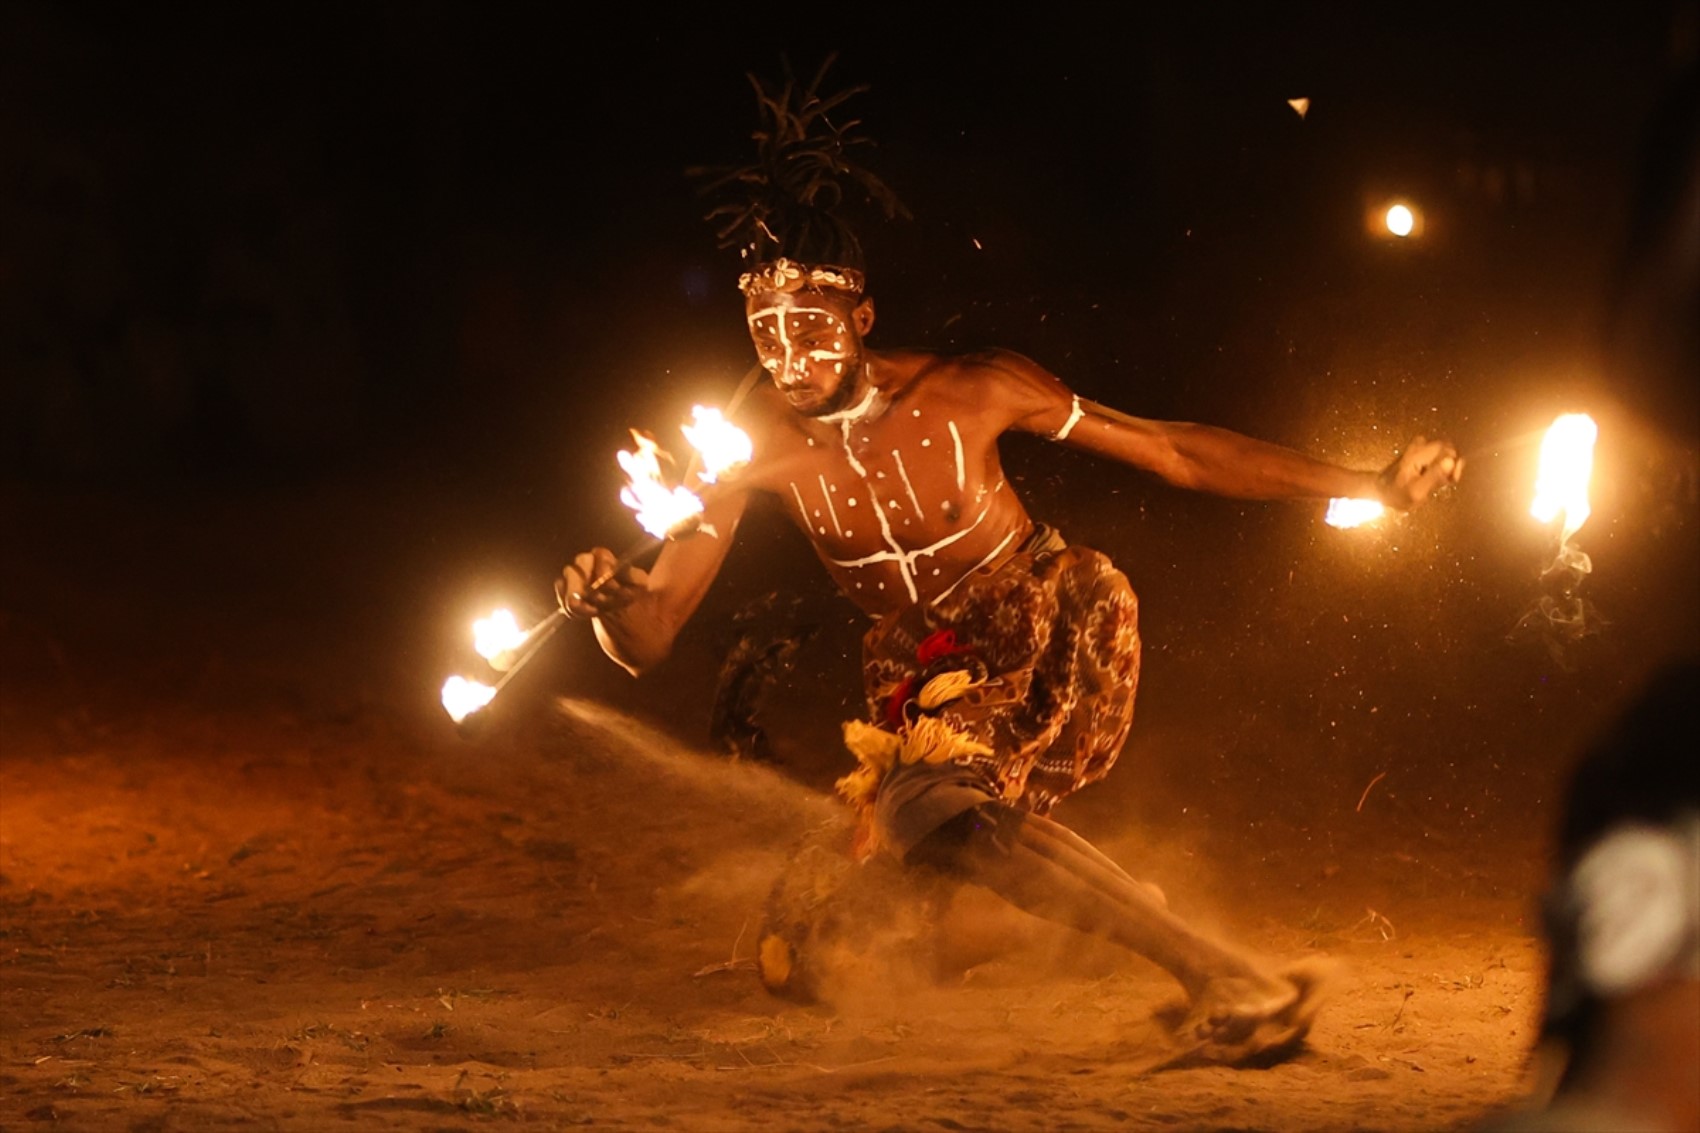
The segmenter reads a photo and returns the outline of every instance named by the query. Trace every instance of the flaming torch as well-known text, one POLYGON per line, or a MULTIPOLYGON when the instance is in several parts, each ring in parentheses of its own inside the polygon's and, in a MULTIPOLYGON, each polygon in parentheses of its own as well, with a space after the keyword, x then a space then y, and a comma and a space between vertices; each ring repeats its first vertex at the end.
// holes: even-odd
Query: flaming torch
POLYGON ((1517 631, 1533 631, 1543 638, 1555 661, 1569 668, 1563 646, 1589 634, 1598 620, 1590 605, 1579 593, 1580 585, 1592 569, 1591 557, 1570 542, 1591 514, 1588 493, 1598 429, 1594 421, 1584 414, 1565 414, 1556 419, 1543 438, 1530 515, 1545 524, 1562 517, 1558 549, 1552 562, 1541 572, 1541 581, 1549 590, 1519 621, 1517 631))
POLYGON ((459 676, 452 676, 444 684, 441 695, 443 705, 452 720, 458 724, 490 702, 498 691, 495 687, 459 676))
MULTIPOLYGON (((587 590, 592 594, 641 557, 667 541, 695 533, 717 534, 702 518, 705 507, 702 497, 682 483, 669 487, 663 474, 663 450, 654 439, 634 429, 635 451, 619 450, 617 460, 629 479, 620 496, 648 535, 624 552, 607 574, 590 581, 587 590)), ((474 648, 503 677, 493 686, 458 676, 449 678, 442 690, 443 707, 458 725, 485 707, 568 618, 563 607, 522 632, 510 610, 500 609, 474 623, 474 648)), ((692 408, 693 422, 681 428, 695 455, 684 479, 696 481, 698 487, 715 485, 747 464, 753 455, 749 435, 725 419, 719 410, 697 406, 692 408)))
POLYGON ((1380 519, 1385 513, 1385 507, 1378 501, 1367 499, 1342 497, 1330 499, 1324 518, 1325 524, 1342 529, 1354 528, 1380 519))
POLYGON ((704 483, 714 484, 722 477, 736 472, 748 463, 752 456, 752 442, 745 432, 725 419, 718 409, 694 405, 692 412, 694 424, 682 425, 682 431, 687 441, 693 448, 701 465, 699 477, 704 483))
POLYGON ((627 486, 622 489, 620 498, 633 512, 640 526, 658 541, 696 529, 704 506, 700 497, 682 484, 669 488, 664 481, 660 459, 661 447, 649 436, 634 430, 632 436, 637 445, 636 451, 621 450, 617 455, 618 462, 629 478, 627 486))
POLYGON ((1541 447, 1534 499, 1530 511, 1531 517, 1548 524, 1561 513, 1564 517, 1560 541, 1562 549, 1592 513, 1587 495, 1593 464, 1593 452, 1598 430, 1592 418, 1583 414, 1566 414, 1557 418, 1545 435, 1541 447))

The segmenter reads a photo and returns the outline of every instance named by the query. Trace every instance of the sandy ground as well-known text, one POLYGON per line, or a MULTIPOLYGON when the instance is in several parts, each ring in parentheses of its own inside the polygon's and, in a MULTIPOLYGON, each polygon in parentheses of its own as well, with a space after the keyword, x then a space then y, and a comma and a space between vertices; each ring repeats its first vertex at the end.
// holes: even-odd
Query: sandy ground
MULTIPOLYGON (((562 697, 562 665, 526 671, 481 733, 460 736, 431 703, 442 670, 406 610, 443 581, 430 570, 390 578, 391 612, 361 617, 378 551, 361 538, 303 537, 325 499, 148 507, 13 497, 7 517, 33 549, 8 555, 4 759, 0 764, 0 1126, 138 1129, 375 1127, 420 1130, 518 1122, 546 1127, 1430 1130, 1458 1126, 1524 1091, 1542 958, 1530 915, 1542 850, 1536 838, 1508 833, 1485 845, 1401 815, 1383 784, 1356 797, 1216 800, 1214 807, 1151 805, 1189 737, 1151 737, 1141 758, 1058 813, 1164 889, 1180 913, 1285 960, 1324 955, 1338 964, 1327 1004, 1304 1050, 1274 1067, 1157 1069, 1175 1050, 1156 1017, 1179 989, 1156 967, 965 893, 944 917, 952 947, 922 966, 909 950, 872 947, 827 1003, 803 1006, 769 996, 750 967, 764 898, 798 836, 839 814, 820 775, 725 761, 664 728, 668 697, 647 719, 604 696, 562 697), (140 532, 173 554, 123 557, 140 532), (306 590, 326 606, 321 618, 285 598, 306 590)), ((380 495, 352 507, 343 531, 369 532, 393 502, 380 495)))

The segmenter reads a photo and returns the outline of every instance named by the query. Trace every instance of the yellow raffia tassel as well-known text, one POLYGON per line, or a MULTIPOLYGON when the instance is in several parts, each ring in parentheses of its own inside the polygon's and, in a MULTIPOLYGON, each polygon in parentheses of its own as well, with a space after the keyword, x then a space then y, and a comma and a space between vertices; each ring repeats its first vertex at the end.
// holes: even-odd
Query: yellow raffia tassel
POLYGON ((878 791, 879 786, 884 777, 884 773, 866 764, 859 764, 855 770, 836 780, 835 787, 837 792, 845 801, 858 808, 871 805, 878 791))
POLYGON ((859 759, 858 767, 835 783, 837 791, 847 802, 857 806, 864 806, 871 803, 883 778, 897 761, 903 742, 900 736, 864 722, 853 720, 842 725, 846 747, 859 759))
POLYGON ((922 689, 917 699, 920 709, 931 710, 960 697, 970 689, 984 683, 967 670, 955 670, 940 674, 930 679, 922 689))
POLYGON ((921 717, 911 725, 903 741, 900 757, 902 763, 936 763, 992 754, 989 747, 954 729, 940 719, 932 717, 921 717))
POLYGON ((889 769, 896 761, 903 742, 902 738, 897 734, 858 720, 844 722, 843 734, 846 747, 864 764, 870 765, 883 772, 889 769))

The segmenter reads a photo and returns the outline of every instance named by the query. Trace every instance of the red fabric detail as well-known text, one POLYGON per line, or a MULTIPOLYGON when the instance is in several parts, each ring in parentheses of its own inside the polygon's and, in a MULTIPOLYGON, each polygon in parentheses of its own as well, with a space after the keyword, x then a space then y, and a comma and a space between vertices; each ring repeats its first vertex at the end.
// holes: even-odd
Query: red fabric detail
POLYGON ((950 656, 964 651, 965 647, 958 643, 955 630, 947 628, 935 631, 920 642, 917 648, 917 661, 924 668, 940 658, 950 656))
POLYGON ((899 729, 904 721, 903 708, 914 693, 915 677, 910 677, 894 689, 887 701, 884 714, 886 724, 893 729, 899 729))

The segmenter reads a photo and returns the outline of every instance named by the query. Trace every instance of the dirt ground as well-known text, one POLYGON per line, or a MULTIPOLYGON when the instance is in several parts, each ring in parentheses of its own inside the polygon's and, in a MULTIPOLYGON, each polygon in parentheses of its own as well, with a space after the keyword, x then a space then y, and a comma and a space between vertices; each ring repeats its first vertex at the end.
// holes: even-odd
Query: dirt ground
POLYGON ((458 735, 433 703, 447 657, 433 651, 448 580, 476 571, 423 555, 453 515, 408 521, 388 487, 347 494, 139 500, 11 495, 6 577, 4 760, 0 764, 0 1127, 140 1129, 379 1127, 421 1131, 509 1123, 544 1127, 1429 1130, 1459 1126, 1527 1091, 1542 957, 1530 911, 1541 871, 1543 803, 1526 808, 1532 821, 1481 842, 1401 807, 1385 782, 1326 799, 1300 781, 1279 801, 1178 796, 1173 784, 1193 736, 1161 718, 1111 780, 1064 804, 1059 815, 1166 890, 1179 913, 1285 961, 1321 955, 1336 963, 1328 1001, 1304 1050, 1272 1068, 1158 1068, 1175 1051, 1155 1015, 1179 989, 1156 967, 965 894, 945 916, 957 948, 923 972, 905 950, 871 947, 826 1004, 799 1005, 766 994, 750 966, 763 899, 799 835, 838 814, 828 792, 836 753, 816 771, 732 763, 689 742, 691 697, 608 676, 582 641, 516 679, 481 733, 458 735))

